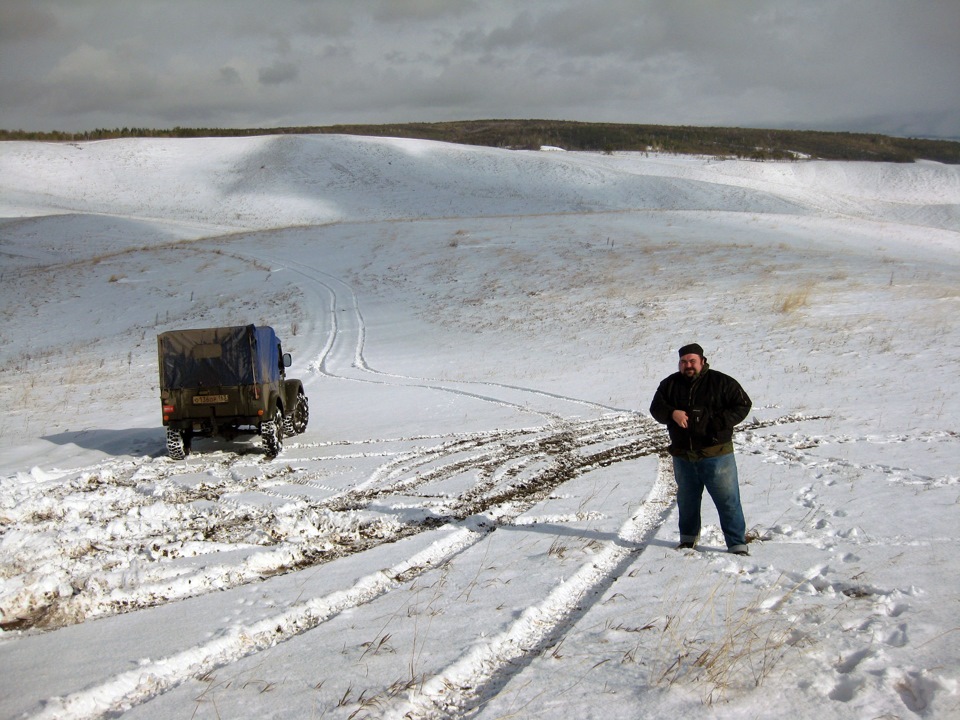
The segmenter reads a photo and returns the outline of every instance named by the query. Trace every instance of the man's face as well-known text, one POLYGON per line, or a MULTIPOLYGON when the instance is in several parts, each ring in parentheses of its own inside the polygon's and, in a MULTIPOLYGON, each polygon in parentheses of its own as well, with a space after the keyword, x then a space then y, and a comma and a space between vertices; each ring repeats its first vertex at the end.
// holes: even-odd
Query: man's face
POLYGON ((691 378, 696 376, 703 370, 703 359, 699 354, 691 353, 681 357, 679 363, 680 372, 685 376, 691 378))

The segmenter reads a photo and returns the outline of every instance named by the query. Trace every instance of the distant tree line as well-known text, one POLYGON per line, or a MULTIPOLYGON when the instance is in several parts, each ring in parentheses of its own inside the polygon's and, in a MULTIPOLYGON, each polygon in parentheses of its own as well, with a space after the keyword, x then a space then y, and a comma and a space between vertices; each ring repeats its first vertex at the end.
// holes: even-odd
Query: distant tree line
POLYGON ((144 138, 237 137, 279 134, 343 134, 436 140, 455 143, 515 149, 538 149, 544 146, 554 146, 569 150, 606 152, 629 151, 693 154, 759 160, 794 160, 804 158, 893 162, 905 163, 923 159, 960 165, 960 142, 896 137, 874 134, 792 130, 623 124, 543 120, 478 120, 470 121, 376 125, 347 125, 236 129, 175 127, 171 129, 130 128, 100 129, 83 132, 38 132, 0 130, 0 140, 19 140, 49 142, 74 142, 121 138, 144 138))

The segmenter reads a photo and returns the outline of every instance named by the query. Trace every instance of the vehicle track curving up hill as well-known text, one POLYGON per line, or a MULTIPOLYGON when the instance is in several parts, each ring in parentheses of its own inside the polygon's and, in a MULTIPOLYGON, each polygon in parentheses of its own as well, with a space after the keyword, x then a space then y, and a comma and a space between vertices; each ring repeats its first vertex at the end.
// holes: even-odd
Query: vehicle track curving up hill
MULTIPOLYGON (((100 683, 50 699, 35 717, 95 717, 143 703, 184 682, 323 625, 346 610, 360 608, 412 583, 489 539, 580 476, 620 463, 661 454, 667 438, 661 427, 645 416, 572 397, 496 382, 453 381, 395 375, 370 368, 364 356, 366 324, 354 291, 342 280, 295 260, 270 258, 297 276, 302 291, 319 305, 328 325, 305 342, 317 377, 429 390, 510 408, 537 420, 527 427, 323 443, 299 437, 278 460, 265 462, 255 447, 233 453, 208 449, 179 464, 160 458, 114 460, 21 485, 19 532, 24 539, 23 566, 45 566, 56 585, 25 585, 19 597, 5 599, 6 629, 50 629, 203 595, 362 553, 417 535, 425 535, 419 551, 386 569, 209 638, 186 638, 179 652, 140 664, 135 670, 107 673, 100 683), (30 556, 29 537, 57 532, 61 534, 57 557, 30 556)), ((648 479, 645 499, 569 578, 558 582, 511 624, 486 629, 467 655, 429 669, 411 694, 382 689, 376 695, 382 711, 400 717, 448 717, 466 714, 490 692, 579 618, 655 534, 670 511, 673 493, 668 464, 661 461, 657 475, 648 479)), ((755 427, 803 419, 787 417, 755 427)))

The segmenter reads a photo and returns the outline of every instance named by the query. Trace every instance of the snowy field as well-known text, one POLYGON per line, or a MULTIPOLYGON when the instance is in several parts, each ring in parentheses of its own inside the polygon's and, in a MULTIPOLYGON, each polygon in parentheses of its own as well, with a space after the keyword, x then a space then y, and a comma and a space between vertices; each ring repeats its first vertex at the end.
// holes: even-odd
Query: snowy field
POLYGON ((346 136, 0 144, 0 718, 604 718, 960 718, 960 167, 935 164, 757 163, 656 155, 528 152, 346 136), (251 323, 275 326, 311 399, 310 427, 267 460, 257 438, 197 441, 185 462, 166 458, 157 379, 156 335, 165 330, 251 323), (677 552, 677 518, 664 433, 646 411, 659 380, 675 370, 679 345, 701 342, 713 367, 738 378, 755 403, 735 440, 752 555, 727 555, 712 504, 705 498, 702 546, 677 552))

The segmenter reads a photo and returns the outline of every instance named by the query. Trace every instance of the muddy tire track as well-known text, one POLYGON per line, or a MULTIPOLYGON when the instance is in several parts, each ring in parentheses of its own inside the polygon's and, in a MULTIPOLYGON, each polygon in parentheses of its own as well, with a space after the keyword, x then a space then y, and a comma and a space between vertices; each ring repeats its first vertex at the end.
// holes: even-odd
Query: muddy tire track
MULTIPOLYGON (((436 445, 418 446, 381 463, 365 481, 319 500, 293 490, 317 486, 318 475, 294 470, 290 463, 265 463, 242 454, 221 453, 188 467, 164 460, 111 462, 73 473, 66 479, 34 484, 16 503, 21 514, 0 525, 4 533, 23 539, 15 558, 5 565, 14 573, 41 566, 54 559, 31 554, 30 537, 58 533, 59 565, 47 573, 58 580, 52 591, 48 580, 2 599, 2 627, 8 630, 53 629, 94 618, 151 607, 317 565, 513 504, 531 506, 580 473, 660 452, 667 441, 663 428, 644 416, 621 414, 596 419, 561 422, 526 429, 456 435, 436 445), (401 519, 370 507, 394 496, 403 496, 422 510, 415 518, 401 519), (185 574, 181 566, 185 559, 232 549, 246 549, 239 561, 218 560, 185 574), (124 571, 136 563, 140 582, 130 588, 124 571), (64 508, 84 507, 83 517, 66 517, 64 508), (447 485, 462 487, 457 493, 441 491, 447 485)), ((750 429, 804 419, 796 415, 749 425, 750 429)))
MULTIPOLYGON (((71 482, 52 484, 33 499, 49 506, 48 490, 57 495, 61 505, 97 508, 61 539, 60 585, 58 591, 18 600, 19 612, 4 612, 5 629, 51 629, 93 618, 161 604, 330 561, 491 510, 506 503, 530 505, 579 474, 604 464, 654 453, 664 440, 658 425, 638 416, 622 416, 499 433, 459 436, 439 445, 417 448, 380 465, 367 481, 321 500, 269 487, 280 480, 290 489, 289 466, 261 465, 254 477, 235 476, 251 467, 245 456, 222 457, 187 468, 161 460, 151 464, 157 475, 150 475, 147 465, 108 466, 78 473, 71 482), (245 546, 251 551, 240 562, 217 562, 192 573, 188 583, 176 561, 206 545, 213 550, 245 546), (423 504, 424 518, 403 521, 369 509, 379 500, 399 493, 423 504), (417 497, 417 489, 427 484, 439 486, 455 481, 466 484, 466 490, 446 498, 417 497), (124 587, 124 570, 138 562, 141 581, 136 587, 124 587), (290 526, 315 528, 304 536, 291 535, 290 526), (251 495, 280 503, 250 501, 251 495)), ((31 512, 25 498, 16 531, 22 536, 55 532, 63 521, 62 515, 31 512)), ((22 552, 17 562, 25 567, 43 560, 22 552)), ((311 485, 310 473, 301 473, 298 484, 311 485)))
MULTIPOLYGON (((452 504, 452 515, 430 523, 410 523, 388 538, 369 538, 342 549, 342 554, 357 552, 380 542, 392 542, 408 534, 433 530, 440 526, 456 528, 454 533, 439 537, 427 549, 390 569, 364 578, 351 587, 299 603, 255 625, 232 630, 224 637, 191 647, 175 657, 164 658, 67 697, 52 699, 37 718, 69 717, 74 718, 98 717, 108 712, 140 703, 190 678, 293 637, 318 626, 348 608, 358 607, 415 580, 420 575, 444 564, 504 524, 509 524, 565 482, 606 463, 658 453, 663 439, 656 433, 652 421, 628 422, 623 418, 611 444, 606 433, 587 432, 579 435, 568 428, 546 432, 524 442, 500 443, 492 459, 488 451, 474 456, 476 464, 489 468, 530 456, 533 449, 550 461, 529 473, 501 473, 502 482, 461 496, 452 504), (626 430, 633 423, 633 432, 626 430)), ((670 502, 662 498, 659 503, 661 522, 670 502)), ((447 472, 458 474, 463 468, 458 464, 447 472)), ((583 429, 594 430, 592 423, 582 423, 583 429)), ((617 563, 624 562, 625 555, 619 553, 617 563)), ((610 573, 603 571, 594 584, 610 573)), ((657 527, 651 524, 647 530, 653 533, 657 527)), ((425 454, 436 457, 435 449, 425 454)), ((628 547, 636 548, 636 539, 628 547)))

